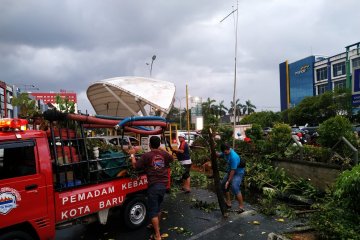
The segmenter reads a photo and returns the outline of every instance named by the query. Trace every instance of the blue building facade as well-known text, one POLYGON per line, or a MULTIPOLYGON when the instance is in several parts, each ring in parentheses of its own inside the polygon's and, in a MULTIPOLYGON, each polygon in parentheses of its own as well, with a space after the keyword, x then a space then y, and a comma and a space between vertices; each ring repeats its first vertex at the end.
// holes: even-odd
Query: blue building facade
POLYGON ((309 57, 302 59, 290 64, 284 62, 279 65, 280 77, 280 99, 281 111, 293 107, 297 105, 306 97, 315 95, 314 80, 314 68, 315 56, 309 56, 309 57))
POLYGON ((284 62, 279 65, 280 79, 280 103, 281 111, 282 111, 288 108, 288 102, 289 104, 288 95, 289 91, 288 90, 288 72, 287 74, 288 65, 287 61, 285 62, 284 62))
POLYGON ((289 77, 290 87, 289 85, 290 93, 290 100, 289 104, 292 108, 297 105, 306 97, 314 95, 314 74, 313 67, 315 60, 315 56, 310 56, 306 58, 295 62, 289 65, 289 77))
POLYGON ((346 51, 330 57, 312 56, 299 60, 290 64, 286 61, 279 64, 280 82, 280 93, 281 111, 294 107, 300 103, 306 96, 314 96, 322 94, 327 91, 333 90, 337 88, 347 88, 352 90, 352 100, 353 112, 360 112, 360 42, 345 47, 346 51))

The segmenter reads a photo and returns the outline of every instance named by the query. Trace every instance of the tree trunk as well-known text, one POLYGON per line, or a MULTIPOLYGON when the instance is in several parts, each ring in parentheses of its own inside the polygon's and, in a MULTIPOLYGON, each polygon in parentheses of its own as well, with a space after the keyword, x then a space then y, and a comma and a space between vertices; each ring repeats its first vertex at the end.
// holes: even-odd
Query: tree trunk
POLYGON ((213 173, 215 189, 218 200, 218 201, 222 215, 225 217, 227 216, 227 211, 223 193, 220 184, 220 179, 218 167, 217 162, 217 158, 215 150, 215 143, 212 134, 212 130, 213 129, 209 128, 209 139, 211 155, 211 160, 213 173))

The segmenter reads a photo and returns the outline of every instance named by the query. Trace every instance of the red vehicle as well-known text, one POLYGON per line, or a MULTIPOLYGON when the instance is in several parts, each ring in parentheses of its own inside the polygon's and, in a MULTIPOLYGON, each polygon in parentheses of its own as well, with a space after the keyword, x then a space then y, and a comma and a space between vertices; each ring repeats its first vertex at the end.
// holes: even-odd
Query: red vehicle
POLYGON ((147 187, 147 180, 146 175, 139 173, 134 179, 120 171, 124 166, 109 164, 119 161, 123 163, 128 163, 128 155, 112 152, 104 157, 98 157, 95 151, 89 150, 89 143, 85 137, 83 124, 76 122, 78 128, 74 131, 67 128, 56 128, 50 120, 49 131, 33 130, 20 130, 22 126, 26 124, 26 120, 8 119, 0 119, 0 240, 21 239, 55 239, 55 230, 79 223, 88 223, 96 221, 105 224, 114 207, 121 206, 125 224, 130 228, 135 229, 145 223, 146 217, 146 210, 145 191, 147 187))

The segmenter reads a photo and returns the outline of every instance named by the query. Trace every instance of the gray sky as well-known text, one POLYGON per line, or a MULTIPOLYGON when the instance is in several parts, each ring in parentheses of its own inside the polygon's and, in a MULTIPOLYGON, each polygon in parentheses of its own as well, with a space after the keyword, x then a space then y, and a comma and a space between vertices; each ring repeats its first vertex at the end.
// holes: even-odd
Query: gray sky
MULTIPOLYGON (((224 100, 226 106, 230 106, 233 95, 235 39, 234 16, 230 17, 220 24, 219 21, 232 11, 232 6, 236 6, 235 0, 113 0, 66 0, 60 1, 38 0, 0 0, 0 80, 16 85, 32 84, 44 91, 58 91, 62 89, 77 92, 79 109, 94 112, 86 96, 86 90, 92 82, 107 78, 125 76, 149 76, 150 69, 145 62, 150 62, 154 53, 157 57, 153 64, 152 77, 174 83, 176 87, 176 96, 182 99, 185 95, 185 87, 188 83, 189 95, 214 99, 218 101, 224 100)), ((260 110, 279 111, 279 63, 288 60, 292 62, 313 54, 333 55, 344 51, 346 46, 360 41, 358 32, 360 0, 329 1, 321 0, 239 0, 237 96, 243 104, 248 98, 260 110)))

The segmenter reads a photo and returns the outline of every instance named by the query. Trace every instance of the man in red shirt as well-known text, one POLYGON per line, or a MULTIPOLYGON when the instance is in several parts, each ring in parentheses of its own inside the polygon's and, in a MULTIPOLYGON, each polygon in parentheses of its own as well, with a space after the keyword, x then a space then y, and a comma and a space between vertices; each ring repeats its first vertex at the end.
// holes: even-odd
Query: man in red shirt
POLYGON ((151 151, 144 154, 141 157, 137 162, 134 155, 135 151, 134 149, 129 150, 133 167, 137 169, 144 169, 147 176, 148 184, 148 203, 149 215, 154 231, 154 235, 150 238, 158 240, 161 239, 159 224, 160 224, 160 206, 163 201, 166 190, 169 181, 168 172, 169 167, 170 169, 170 164, 173 160, 173 158, 170 154, 163 150, 159 149, 160 145, 160 138, 156 136, 152 136, 150 139, 150 147, 151 151))

